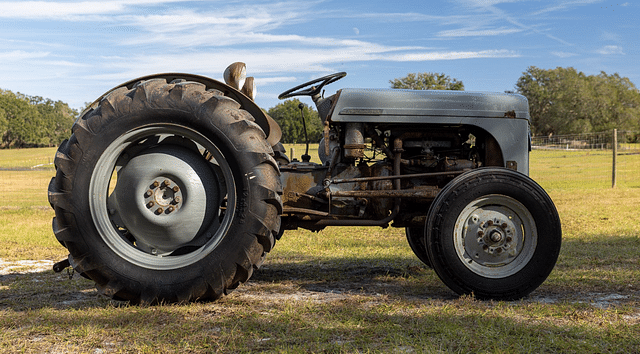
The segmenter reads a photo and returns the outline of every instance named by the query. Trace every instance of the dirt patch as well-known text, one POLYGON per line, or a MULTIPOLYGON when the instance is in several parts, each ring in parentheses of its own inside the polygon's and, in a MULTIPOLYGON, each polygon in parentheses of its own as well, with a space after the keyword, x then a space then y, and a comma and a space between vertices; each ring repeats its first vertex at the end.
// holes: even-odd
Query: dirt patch
POLYGON ((54 263, 53 261, 45 260, 31 260, 9 261, 5 261, 2 259, 0 259, 0 275, 5 275, 19 273, 36 273, 51 270, 54 263))
MULTIPOLYGON (((370 301, 388 301, 393 298, 400 298, 413 301, 422 301, 428 299, 448 302, 459 298, 443 285, 431 270, 426 268, 418 269, 414 267, 405 269, 375 266, 343 267, 319 267, 312 271, 306 266, 272 265, 255 272, 250 281, 242 285, 230 295, 238 300, 257 301, 265 303, 285 301, 323 303, 337 302, 365 297, 370 301)), ((49 260, 32 260, 6 261, 0 259, 0 308, 43 307, 74 308, 92 306, 103 306, 107 303, 118 303, 98 294, 93 282, 77 274, 70 278, 68 272, 54 273, 52 269, 54 262, 49 260)), ((541 289, 526 298, 512 303, 517 304, 527 303, 550 304, 566 303, 573 304, 583 304, 602 309, 630 304, 637 304, 640 300, 640 295, 637 291, 623 292, 581 292, 577 289, 567 293, 547 293, 541 289)), ((640 317, 636 315, 629 315, 628 320, 634 323, 640 322, 640 317)))

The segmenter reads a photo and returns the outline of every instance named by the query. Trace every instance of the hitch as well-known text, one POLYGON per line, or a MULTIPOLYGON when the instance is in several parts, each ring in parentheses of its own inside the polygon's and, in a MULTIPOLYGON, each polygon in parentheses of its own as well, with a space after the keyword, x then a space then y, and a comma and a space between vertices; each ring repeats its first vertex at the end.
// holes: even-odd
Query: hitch
POLYGON ((63 271, 65 269, 71 266, 69 259, 68 258, 54 264, 53 267, 54 272, 59 273, 63 271))

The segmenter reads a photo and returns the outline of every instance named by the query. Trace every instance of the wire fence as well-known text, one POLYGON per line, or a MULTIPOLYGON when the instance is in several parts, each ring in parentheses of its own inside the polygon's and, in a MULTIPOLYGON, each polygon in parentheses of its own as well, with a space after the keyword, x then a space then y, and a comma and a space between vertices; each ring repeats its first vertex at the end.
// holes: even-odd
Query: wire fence
MULTIPOLYGON (((562 135, 538 136, 532 138, 532 149, 565 150, 612 150, 614 138, 614 131, 580 134, 562 135)), ((617 148, 619 153, 629 152, 633 153, 636 152, 640 153, 640 132, 636 131, 615 131, 617 138, 617 148)))
POLYGON ((596 133, 538 137, 532 138, 531 169, 531 176, 548 189, 573 189, 621 187, 626 188, 640 188, 640 132, 634 131, 615 131, 596 133))

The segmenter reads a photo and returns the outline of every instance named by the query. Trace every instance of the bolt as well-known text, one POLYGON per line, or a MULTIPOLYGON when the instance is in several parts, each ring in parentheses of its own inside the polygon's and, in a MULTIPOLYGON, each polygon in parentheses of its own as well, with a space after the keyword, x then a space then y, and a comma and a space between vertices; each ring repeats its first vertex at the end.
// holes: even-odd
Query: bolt
POLYGON ((165 179, 163 182, 164 185, 168 187, 171 183, 168 179, 165 179))
POLYGON ((172 206, 169 206, 167 209, 167 213, 170 213, 174 211, 176 209, 172 206))
POLYGON ((155 214, 159 214, 158 215, 163 213, 164 211, 165 210, 161 207, 159 207, 155 212, 157 213, 155 214))
POLYGON ((173 190, 174 193, 176 193, 181 189, 177 186, 174 186, 172 190, 173 190))
POLYGON ((160 183, 158 181, 154 181, 152 184, 152 188, 156 188, 159 187, 160 183))
POLYGON ((512 242, 512 238, 511 237, 507 237, 506 240, 507 244, 508 243, 512 242))
POLYGON ((491 226, 495 223, 491 220, 489 220, 487 223, 488 226, 491 226))
POLYGON ((497 248, 496 252, 497 250, 497 253, 501 253, 502 252, 502 248, 497 248))
POLYGON ((176 204, 177 204, 181 202, 181 197, 179 196, 175 196, 173 201, 175 205, 176 204))
POLYGON ((501 226, 502 229, 506 229, 507 227, 507 223, 502 223, 501 226))
POLYGON ((145 197, 150 197, 153 193, 154 192, 150 189, 145 192, 145 197))
POLYGON ((148 207, 146 208, 151 208, 156 204, 152 201, 148 202, 146 206, 148 207))
POLYGON ((503 238, 502 234, 500 232, 496 231, 495 231, 491 233, 490 238, 493 242, 498 242, 502 240, 503 238))
POLYGON ((479 231, 478 232, 478 236, 482 237, 484 234, 485 233, 481 230, 479 231))

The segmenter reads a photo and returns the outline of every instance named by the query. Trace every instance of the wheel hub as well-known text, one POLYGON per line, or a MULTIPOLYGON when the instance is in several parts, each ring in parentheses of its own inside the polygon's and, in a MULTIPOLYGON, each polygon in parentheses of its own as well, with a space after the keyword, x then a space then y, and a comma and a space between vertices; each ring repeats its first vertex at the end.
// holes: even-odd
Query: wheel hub
POLYGON ((501 278, 516 273, 531 258, 536 242, 535 236, 536 230, 529 212, 521 203, 510 197, 499 195, 490 195, 471 202, 461 213, 456 222, 455 243, 456 253, 468 268, 481 275, 492 278, 501 278))
POLYGON ((182 204, 182 192, 178 184, 174 181, 168 178, 163 181, 155 180, 149 185, 149 189, 144 194, 144 199, 146 207, 158 216, 167 215, 181 208, 182 204))
POLYGON ((220 196, 216 174, 199 154, 187 148, 173 145, 161 145, 150 149, 130 159, 118 172, 116 186, 110 200, 122 225, 135 240, 136 247, 148 253, 160 255, 170 253, 195 239, 214 221, 220 196))

